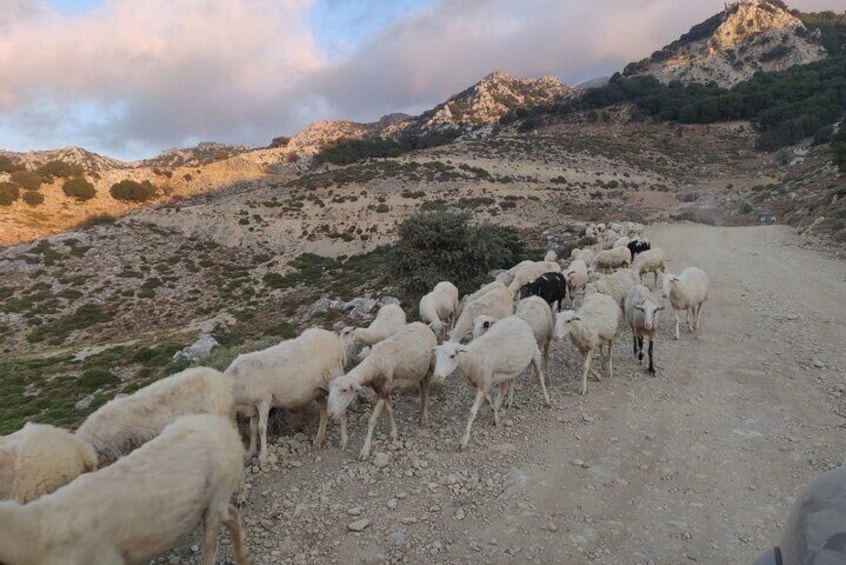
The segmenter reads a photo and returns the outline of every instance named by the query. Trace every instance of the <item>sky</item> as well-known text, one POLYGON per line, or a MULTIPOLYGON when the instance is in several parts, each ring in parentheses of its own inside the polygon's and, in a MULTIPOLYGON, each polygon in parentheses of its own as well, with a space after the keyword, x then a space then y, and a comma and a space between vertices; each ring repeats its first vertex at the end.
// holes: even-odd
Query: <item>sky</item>
MULTIPOLYGON (((498 69, 522 78, 550 75, 570 84, 620 71, 628 62, 640 60, 723 8, 722 0, 65 0, 1 0, 0 23, 0 149, 19 151, 76 145, 110 157, 128 160, 151 157, 168 148, 190 146, 204 140, 264 147, 276 136, 291 135, 315 120, 342 119, 368 122, 395 111, 418 115, 498 69)), ((844 10, 843 0, 793 0, 788 6, 804 11, 844 10)))

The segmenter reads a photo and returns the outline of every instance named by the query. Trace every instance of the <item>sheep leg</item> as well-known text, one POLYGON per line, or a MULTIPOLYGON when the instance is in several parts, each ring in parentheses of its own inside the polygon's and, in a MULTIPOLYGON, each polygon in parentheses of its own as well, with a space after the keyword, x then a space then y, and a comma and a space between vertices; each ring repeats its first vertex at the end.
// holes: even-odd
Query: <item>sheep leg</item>
POLYGON ((674 308, 675 324, 675 329, 674 340, 679 340, 679 332, 680 320, 679 311, 674 308))
POLYGON ((637 337, 634 333, 633 336, 633 354, 636 358, 638 351, 638 342, 637 337))
POLYGON ((473 405, 471 406, 470 413, 466 426, 465 431, 460 443, 460 449, 465 450, 469 442, 471 429, 473 423, 477 415, 479 408, 487 395, 486 391, 481 390, 477 390, 477 393, 473 405))
POLYGON ((581 387, 578 394, 585 394, 587 390, 587 375, 590 370, 592 351, 592 349, 585 354, 584 371, 583 373, 581 387))
POLYGON ((496 428, 499 428, 501 423, 500 411, 503 401, 505 391, 508 386, 508 381, 504 381, 498 384, 498 390, 495 402, 492 406, 494 418, 494 424, 496 428))
POLYGON ((361 460, 368 459, 370 452, 372 435, 378 421, 379 416, 385 402, 384 398, 380 397, 377 402, 371 415, 368 422, 368 429, 364 444, 360 452, 359 457, 361 460))
POLYGON ((547 375, 549 374, 549 351, 551 343, 551 339, 548 339, 544 345, 543 353, 544 365, 544 374, 547 375))
POLYGON ((398 438, 398 431, 395 419, 395 417, 390 396, 385 397, 385 407, 389 418, 390 428, 390 436, 391 440, 396 441, 398 438))
POLYGON ((233 559, 237 565, 250 565, 252 562, 245 548, 245 542, 240 513, 231 503, 227 508, 223 516, 223 523, 229 531, 232 545, 232 551, 233 559))
POLYGON ((313 445, 315 449, 320 448, 325 438, 328 418, 327 409, 327 397, 323 396, 316 400, 319 408, 319 425, 317 434, 313 445))
POLYGON ((264 465, 267 461, 267 427, 270 408, 270 402, 261 402, 258 406, 258 420, 259 418, 258 428, 260 443, 259 461, 260 465, 264 465))
POLYGON ((545 377, 546 371, 542 369, 539 355, 535 355, 532 360, 533 371, 536 375, 540 383, 544 400, 545 406, 549 406, 551 405, 549 397, 546 386, 546 379, 545 377))
POLYGON ((608 370, 608 377, 609 379, 613 377, 613 340, 607 344, 608 350, 607 364, 608 370))
POLYGON ((505 402, 505 407, 509 409, 512 407, 514 398, 514 390, 515 386, 514 383, 514 379, 509 381, 508 392, 508 397, 505 402))
POLYGON ((257 454, 258 426, 259 421, 258 417, 258 413, 254 414, 256 415, 251 415, 249 420, 250 432, 250 442, 247 457, 249 459, 257 454))
POLYGON ((221 515, 216 508, 207 508, 203 517, 203 534, 202 565, 212 565, 214 564, 218 543, 218 534, 221 524, 221 515))
POLYGON ((419 385, 420 391, 421 413, 421 426, 425 427, 428 425, 429 417, 428 408, 429 392, 431 381, 431 376, 428 372, 419 385))
MULTIPOLYGON (((644 356, 643 351, 643 338, 644 337, 640 336, 637 338, 638 344, 638 362, 642 362, 644 356)), ((610 355, 610 350, 609 353, 610 355)))
POLYGON ((341 436, 340 447, 343 450, 347 448, 348 440, 346 414, 345 412, 342 412, 339 418, 340 432, 341 436))
POLYGON ((700 302, 696 307, 695 325, 695 329, 698 330, 699 329, 701 310, 703 303, 700 302))
POLYGON ((656 373, 653 361, 653 338, 651 337, 649 338, 648 353, 649 362, 648 373, 654 377, 656 373))

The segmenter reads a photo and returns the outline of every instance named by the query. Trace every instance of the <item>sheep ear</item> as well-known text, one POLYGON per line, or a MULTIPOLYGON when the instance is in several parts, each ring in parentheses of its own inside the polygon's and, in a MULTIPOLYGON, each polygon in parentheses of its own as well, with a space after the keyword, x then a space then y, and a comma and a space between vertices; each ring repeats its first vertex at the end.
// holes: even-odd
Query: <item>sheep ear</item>
POLYGON ((358 386, 358 393, 369 402, 373 402, 377 399, 377 395, 375 391, 370 387, 364 387, 358 386))
POLYGON ((490 327, 490 321, 484 321, 482 325, 483 328, 485 329, 489 329, 490 327))
POLYGON ((663 304, 655 309, 656 313, 658 311, 664 310, 665 308, 665 307, 663 304))
POLYGON ((581 321, 581 318, 579 316, 575 316, 569 320, 568 319, 568 323, 574 321, 581 321))
POLYGON ((467 352, 468 350, 467 346, 463 346, 463 345, 456 348, 456 353, 460 353, 467 352))
POLYGON ((634 305, 634 308, 642 312, 644 311, 644 309, 642 305, 634 305))

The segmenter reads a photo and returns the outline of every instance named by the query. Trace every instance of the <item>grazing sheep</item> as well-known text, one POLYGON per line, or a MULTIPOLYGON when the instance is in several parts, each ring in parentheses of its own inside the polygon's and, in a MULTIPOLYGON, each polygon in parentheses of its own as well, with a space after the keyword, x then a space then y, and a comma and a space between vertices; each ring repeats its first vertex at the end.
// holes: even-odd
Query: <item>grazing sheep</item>
POLYGON ((436 336, 429 326, 419 321, 408 325, 390 337, 374 345, 366 358, 348 373, 333 380, 329 386, 328 411, 332 419, 342 418, 351 401, 365 387, 372 388, 378 400, 369 419, 367 435, 359 455, 362 460, 369 458, 372 436, 382 409, 386 409, 390 422, 392 439, 396 441, 398 434, 390 394, 396 390, 417 385, 420 391, 421 411, 421 424, 425 426, 428 422, 428 397, 433 365, 433 350, 437 344, 436 336))
POLYGON ((613 242, 612 247, 613 248, 623 247, 627 247, 629 243, 632 239, 627 236, 622 236, 613 242))
POLYGON ((666 269, 666 260, 664 251, 660 248, 654 247, 637 255, 633 263, 633 269, 637 274, 642 284, 643 280, 643 275, 650 272, 654 274, 656 289, 658 285, 658 271, 660 270, 663 275, 666 269))
POLYGON ((543 260, 545 261, 552 262, 557 261, 557 253, 553 250, 549 250, 545 255, 543 260))
POLYGON ((436 284, 433 290, 421 298, 419 305, 419 312, 422 321, 432 329, 440 342, 444 340, 448 327, 448 322, 452 321, 458 309, 459 304, 458 300, 459 292, 455 285, 447 281, 443 281, 436 284))
POLYGON ((98 463, 95 449, 88 443, 66 430, 49 425, 27 422, 21 429, 11 434, 0 438, 0 500, 14 500, 21 503, 26 503, 66 485, 80 475, 97 469, 98 463))
POLYGON ((645 238, 641 238, 630 241, 627 246, 631 253, 632 261, 640 253, 647 251, 651 249, 651 245, 649 241, 645 238))
POLYGON ((561 339, 568 333, 572 342, 579 350, 585 358, 580 394, 585 394, 587 390, 587 376, 589 372, 595 376, 597 380, 601 380, 601 376, 590 368, 593 349, 598 346, 602 368, 606 369, 606 359, 602 349, 604 344, 608 346, 607 365, 608 378, 612 377, 613 371, 613 341, 616 335, 620 319, 620 309, 617 303, 607 295, 596 293, 586 297, 578 311, 567 310, 557 316, 555 326, 555 339, 561 339))
POLYGON ((109 565, 145 563, 171 549, 200 522, 203 528, 203 565, 214 563, 220 525, 224 524, 231 534, 233 559, 239 565, 251 563, 246 550, 239 511, 229 503, 232 495, 244 488, 243 449, 237 432, 230 422, 213 414, 183 416, 164 428, 160 435, 109 467, 83 475, 64 487, 25 505, 14 502, 0 502, 0 562, 12 565, 109 565))
POLYGON ((599 251, 596 255, 591 265, 594 270, 599 270, 603 271, 623 267, 628 267, 631 263, 632 259, 630 250, 626 247, 621 247, 599 251))
POLYGON ((643 360, 643 338, 647 335, 649 340, 648 351, 649 362, 648 369, 649 374, 656 375, 653 360, 653 344, 658 325, 659 313, 664 307, 658 304, 646 286, 637 284, 628 291, 624 304, 624 315, 633 333, 633 354, 638 357, 639 362, 643 360))
POLYGON ((510 316, 513 312, 513 294, 502 285, 498 285, 491 291, 467 303, 449 334, 449 342, 461 342, 473 331, 473 321, 477 316, 485 314, 498 319, 510 316))
POLYGON ((482 296, 496 289, 505 289, 508 287, 500 281, 494 281, 484 285, 471 294, 462 297, 459 302, 458 307, 454 315, 454 319, 458 319, 463 311, 465 305, 482 296))
POLYGON ((127 396, 113 399, 91 414, 75 432, 78 437, 95 447, 100 467, 110 464, 158 435, 164 427, 180 416, 205 413, 214 414, 227 419, 235 426, 235 405, 231 381, 214 368, 194 367, 161 379, 127 396))
POLYGON ((505 391, 511 381, 530 365, 539 378, 546 406, 550 405, 543 369, 541 365, 541 354, 531 328, 528 323, 516 316, 510 316, 497 321, 486 333, 465 346, 454 342, 448 342, 437 347, 435 351, 436 360, 434 373, 435 379, 443 380, 457 368, 470 382, 476 388, 476 395, 460 446, 461 450, 466 448, 469 442, 471 428, 482 402, 487 398, 493 409, 495 426, 499 427, 500 421, 499 412, 505 391), (494 385, 498 385, 498 394, 495 402, 490 402, 489 389, 494 385))
MULTIPOLYGON (((528 323, 531 328, 539 348, 543 353, 545 375, 549 375, 548 369, 549 351, 554 331, 554 319, 549 303, 537 296, 531 296, 519 301, 517 305, 515 315, 528 323)), ((473 339, 476 339, 485 333, 497 320, 489 316, 482 315, 477 317, 474 322, 473 339)))
POLYGON ((517 272, 524 267, 536 263, 532 260, 524 260, 507 270, 503 272, 496 276, 495 282, 499 282, 507 286, 511 284, 517 272))
POLYGON ((595 253, 593 250, 585 248, 586 249, 580 249, 576 248, 571 251, 571 261, 580 260, 584 261, 585 265, 591 265, 595 257, 595 253))
MULTIPOLYGON (((226 369, 225 374, 234 384, 234 398, 238 412, 250 418, 250 439, 249 456, 256 455, 256 438, 260 438, 259 463, 267 462, 267 422, 271 406, 291 410, 302 409, 317 400, 319 411, 319 427, 314 443, 315 448, 320 447, 325 438, 327 419, 326 401, 330 381, 343 373, 346 362, 346 349, 337 335, 330 331, 318 328, 309 328, 297 337, 266 349, 239 355, 226 369)), ((346 422, 341 419, 341 446, 345 448, 347 439, 346 422)))
POLYGON ((546 273, 553 272, 561 272, 561 266, 556 262, 537 261, 524 266, 517 270, 512 281, 508 286, 508 289, 515 298, 518 292, 527 284, 546 273))
POLYGON ((603 276, 594 282, 587 285, 585 293, 586 296, 595 291, 612 297, 617 304, 622 308, 625 297, 631 288, 640 283, 639 278, 635 272, 629 269, 620 269, 612 274, 603 276))
POLYGON ((677 276, 668 273, 661 276, 663 298, 668 298, 674 311, 676 321, 674 339, 679 340, 679 310, 686 310, 686 319, 688 327, 691 332, 698 329, 702 306, 709 296, 710 281, 706 273, 698 267, 688 267, 677 276))
POLYGON ((406 314, 398 304, 386 304, 380 308, 375 319, 365 328, 344 327, 339 335, 348 357, 353 355, 361 346, 371 346, 391 335, 406 325, 406 314))
POLYGON ((575 289, 579 287, 584 291, 588 278, 587 263, 581 259, 575 259, 570 264, 564 273, 570 292, 571 301, 575 304, 575 289))
POLYGON ((533 281, 523 287, 524 296, 538 296, 545 300, 551 308, 553 303, 557 302, 557 310, 561 311, 561 302, 566 296, 567 281, 564 274, 557 272, 550 272, 542 275, 533 281))

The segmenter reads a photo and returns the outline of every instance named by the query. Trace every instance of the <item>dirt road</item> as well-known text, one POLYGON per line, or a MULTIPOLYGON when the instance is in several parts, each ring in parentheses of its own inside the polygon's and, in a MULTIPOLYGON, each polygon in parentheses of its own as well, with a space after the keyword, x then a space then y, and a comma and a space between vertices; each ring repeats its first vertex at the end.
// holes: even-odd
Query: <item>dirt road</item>
MULTIPOLYGON (((352 417, 350 449, 342 453, 336 448, 337 430, 330 426, 333 447, 313 453, 304 434, 280 437, 274 451, 277 462, 270 470, 248 469, 250 488, 245 510, 249 542, 258 563, 598 563, 610 564, 749 563, 760 550, 774 543, 793 497, 812 477, 843 462, 846 385, 846 263, 800 247, 794 233, 786 227, 718 228, 696 225, 653 226, 648 236, 667 251, 674 273, 694 263, 708 271, 713 294, 703 310, 701 331, 672 342, 672 314, 665 312, 656 349, 657 378, 649 377, 631 357, 629 329, 622 330, 615 348, 615 377, 588 383, 588 395, 575 395, 579 359, 569 343, 556 343, 551 363, 553 408, 543 408, 537 385, 526 380, 502 429, 496 430, 487 407, 479 413, 468 452, 457 452, 457 442, 471 402, 471 388, 458 377, 434 394, 430 429, 419 429, 417 399, 411 394, 397 401, 401 440, 394 444, 380 435, 374 447, 377 456, 364 463, 356 460, 370 407, 362 403, 352 417)), ((172 558, 194 559, 188 546, 172 558)), ((315 427, 309 421, 302 430, 312 435, 315 427)))

